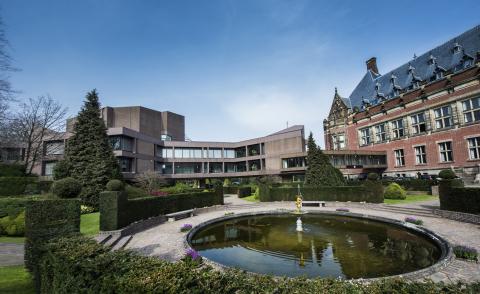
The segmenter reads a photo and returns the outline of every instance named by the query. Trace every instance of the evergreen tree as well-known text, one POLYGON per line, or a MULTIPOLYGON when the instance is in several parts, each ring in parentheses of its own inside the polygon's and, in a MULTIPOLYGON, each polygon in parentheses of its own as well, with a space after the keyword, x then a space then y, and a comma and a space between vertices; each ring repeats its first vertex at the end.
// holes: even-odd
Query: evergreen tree
POLYGON ((86 100, 76 119, 77 120, 74 126, 73 135, 68 141, 66 152, 65 159, 70 167, 70 175, 74 178, 80 181, 83 187, 81 195, 82 200, 87 203, 96 207, 98 206, 98 201, 99 193, 105 189, 105 185, 110 179, 121 178, 118 162, 113 153, 107 134, 107 130, 103 120, 100 116, 100 105, 97 92, 95 89, 86 94, 86 100))
POLYGON ((343 186, 345 182, 343 175, 340 171, 331 164, 327 155, 325 155, 315 142, 312 133, 310 133, 307 144, 308 148, 307 158, 306 183, 307 185, 316 186, 343 186))

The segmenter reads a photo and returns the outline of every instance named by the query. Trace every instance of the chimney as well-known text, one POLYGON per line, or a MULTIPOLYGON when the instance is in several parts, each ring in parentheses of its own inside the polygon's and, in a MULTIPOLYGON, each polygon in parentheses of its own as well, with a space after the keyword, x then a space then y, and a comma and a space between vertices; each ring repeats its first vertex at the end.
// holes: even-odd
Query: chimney
POLYGON ((373 57, 366 61, 367 69, 368 70, 369 70, 376 74, 379 74, 378 67, 377 69, 376 57, 373 57))

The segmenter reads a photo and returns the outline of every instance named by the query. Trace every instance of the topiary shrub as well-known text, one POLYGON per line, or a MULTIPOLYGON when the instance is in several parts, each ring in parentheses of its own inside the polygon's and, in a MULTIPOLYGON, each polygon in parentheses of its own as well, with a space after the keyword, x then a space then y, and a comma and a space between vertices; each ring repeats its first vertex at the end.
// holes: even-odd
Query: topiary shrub
POLYGON ((450 169, 447 169, 440 171, 439 176, 440 178, 445 179, 452 179, 456 178, 456 175, 454 171, 450 169))
POLYGON ((367 179, 373 181, 375 181, 379 179, 379 175, 376 173, 370 173, 367 175, 367 179))
POLYGON ((54 180, 59 180, 65 178, 70 177, 70 173, 71 165, 65 160, 59 160, 55 165, 53 169, 53 176, 54 180))
POLYGON ((73 178, 68 177, 60 180, 55 181, 52 186, 52 193, 56 195, 61 198, 75 198, 79 196, 81 192, 82 188, 82 187, 79 181, 73 178))
POLYGON ((124 189, 124 184, 122 181, 115 179, 114 179, 107 182, 106 187, 107 191, 123 191, 124 189))
POLYGON ((17 217, 6 216, 2 218, 0 218, 0 235, 15 236, 24 236, 25 232, 25 212, 23 211, 16 216, 17 217))
POLYGON ((392 184, 389 184, 385 191, 384 196, 384 198, 389 199, 406 199, 406 192, 399 184, 395 183, 390 183, 392 184))

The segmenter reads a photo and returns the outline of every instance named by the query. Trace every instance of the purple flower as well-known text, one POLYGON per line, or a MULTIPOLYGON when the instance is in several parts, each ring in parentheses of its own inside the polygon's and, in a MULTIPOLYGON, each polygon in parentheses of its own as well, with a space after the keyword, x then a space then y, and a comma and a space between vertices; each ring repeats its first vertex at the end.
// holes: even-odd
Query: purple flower
POLYGON ((412 224, 422 225, 423 223, 423 221, 414 217, 410 216, 405 218, 405 222, 414 223, 412 224))
POLYGON ((183 224, 180 229, 181 232, 183 232, 191 230, 193 226, 191 225, 193 224, 183 224))
POLYGON ((193 260, 197 260, 195 259, 201 258, 201 257, 197 251, 191 248, 190 248, 186 250, 186 256, 191 258, 193 260))

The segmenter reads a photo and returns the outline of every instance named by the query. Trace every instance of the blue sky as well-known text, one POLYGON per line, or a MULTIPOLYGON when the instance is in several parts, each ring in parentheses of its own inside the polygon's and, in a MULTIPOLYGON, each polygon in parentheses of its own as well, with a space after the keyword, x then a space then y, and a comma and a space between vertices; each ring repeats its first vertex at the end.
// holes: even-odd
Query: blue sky
POLYGON ((43 1, 3 0, 0 5, 15 66, 22 70, 11 74, 11 83, 19 90, 18 99, 49 94, 69 108, 69 116, 78 112, 87 91, 97 87, 103 105, 114 106, 140 105, 160 110, 169 110, 186 116, 186 135, 193 140, 209 140, 232 141, 266 135, 293 124, 304 124, 307 132, 312 130, 318 142, 323 145, 322 121, 328 114, 335 86, 342 96, 348 96, 365 72, 365 61, 372 56, 377 57, 380 72, 384 73, 410 60, 414 53, 418 55, 480 23, 480 1, 283 1, 275 0, 131 1, 121 0, 43 1))

